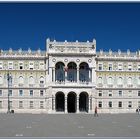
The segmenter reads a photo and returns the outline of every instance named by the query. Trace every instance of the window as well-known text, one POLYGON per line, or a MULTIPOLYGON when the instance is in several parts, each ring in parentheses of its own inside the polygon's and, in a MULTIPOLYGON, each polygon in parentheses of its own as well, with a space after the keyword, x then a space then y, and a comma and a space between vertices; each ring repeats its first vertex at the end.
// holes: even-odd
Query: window
POLYGON ((33 96, 33 90, 30 90, 30 96, 33 96))
POLYGON ((99 64, 99 70, 100 70, 104 69, 102 68, 102 64, 99 64))
POLYGON ((108 85, 112 85, 113 83, 112 77, 109 77, 108 81, 108 85))
POLYGON ((140 85, 140 77, 138 77, 138 85, 140 85))
POLYGON ((140 96, 140 91, 138 91, 138 96, 140 96))
POLYGON ((44 84, 44 77, 40 77, 40 84, 44 84))
POLYGON ((44 101, 40 101, 40 109, 43 109, 44 107, 44 101))
POLYGON ((102 84, 102 77, 99 77, 98 80, 98 84, 102 84))
POLYGON ((119 96, 122 96, 122 91, 120 89, 119 94, 119 96))
POLYGON ((13 69, 13 62, 8 62, 8 69, 13 69))
POLYGON ((112 108, 112 101, 109 101, 108 104, 109 108, 112 108))
POLYGON ((112 97, 112 91, 109 91, 109 97, 112 97))
POLYGON ((99 101, 98 103, 98 107, 101 108, 102 108, 102 101, 99 101))
POLYGON ((138 107, 140 107, 140 101, 138 101, 138 107))
POLYGON ((0 101, 0 110, 2 107, 2 101, 0 101))
POLYGON ((33 109, 33 101, 30 101, 30 109, 33 109))
POLYGON ((128 91, 128 97, 132 97, 132 91, 130 91, 132 90, 128 91))
POLYGON ((20 62, 19 65, 19 69, 21 69, 22 71, 23 67, 23 62, 20 62))
POLYGON ((111 72, 112 68, 112 64, 109 64, 109 69, 111 72))
POLYGON ((0 69, 3 69, 3 64, 4 63, 0 62, 0 69))
POLYGON ((131 71, 132 69, 132 65, 130 63, 128 66, 128 70, 131 71))
POLYGON ((35 63, 31 62, 29 64, 29 69, 32 70, 33 70, 34 66, 34 64, 35 63))
POLYGON ((119 101, 118 103, 118 107, 121 108, 122 108, 122 101, 119 101))
POLYGON ((102 96, 102 91, 99 91, 99 96, 102 96))
POLYGON ((128 104, 128 108, 132 108, 132 101, 129 101, 128 104))
POLYGON ((130 76, 128 79, 128 85, 132 85, 132 78, 130 76))
POLYGON ((23 90, 19 90, 19 96, 23 96, 23 90))
POLYGON ((22 76, 20 76, 19 79, 19 84, 24 84, 24 80, 22 76))
POLYGON ((34 84, 34 79, 31 75, 29 78, 29 84, 32 85, 34 84))
POLYGON ((118 66, 118 70, 122 70, 122 64, 119 64, 118 66))
POLYGON ((12 101, 10 101, 10 108, 12 108, 12 101))
POLYGON ((119 77, 118 81, 118 85, 123 85, 123 82, 122 77, 119 77))
POLYGON ((138 65, 138 71, 140 71, 140 65, 138 65))
POLYGON ((0 77, 0 85, 4 84, 3 83, 3 79, 1 75, 0 77))
POLYGON ((44 69, 44 63, 42 61, 40 64, 40 69, 44 69))
POLYGON ((9 90, 9 96, 12 96, 12 90, 9 90))
POLYGON ((19 101, 19 109, 23 109, 23 101, 19 101))
POLYGON ((44 92, 43 90, 40 90, 40 96, 43 96, 44 92))
POLYGON ((0 90, 0 96, 2 96, 2 90, 0 90))

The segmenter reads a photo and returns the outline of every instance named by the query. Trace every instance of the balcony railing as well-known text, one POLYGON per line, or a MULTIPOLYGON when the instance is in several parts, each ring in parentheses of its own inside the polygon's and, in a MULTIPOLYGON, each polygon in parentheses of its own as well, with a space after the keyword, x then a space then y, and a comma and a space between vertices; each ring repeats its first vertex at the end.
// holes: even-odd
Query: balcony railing
POLYGON ((120 87, 118 88, 122 88, 123 86, 124 85, 120 84, 116 86, 120 87))
POLYGON ((130 88, 134 86, 131 84, 126 85, 130 88))

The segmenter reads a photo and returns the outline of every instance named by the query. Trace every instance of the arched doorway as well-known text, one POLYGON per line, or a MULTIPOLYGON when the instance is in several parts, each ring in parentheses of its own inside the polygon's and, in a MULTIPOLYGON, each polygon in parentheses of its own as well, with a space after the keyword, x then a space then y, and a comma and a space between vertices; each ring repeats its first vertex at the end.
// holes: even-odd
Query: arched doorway
POLYGON ((76 63, 72 62, 71 61, 68 65, 67 78, 68 81, 72 82, 76 82, 77 80, 77 67, 76 63))
POLYGON ((89 65, 87 63, 83 62, 80 64, 79 71, 79 80, 83 82, 89 82, 89 78, 90 80, 89 76, 90 68, 89 70, 89 65))
POLYGON ((57 64, 56 62, 55 69, 55 81, 59 81, 60 82, 65 81, 65 76, 64 65, 65 67, 64 63, 60 62, 58 62, 57 64))
POLYGON ((79 99, 79 111, 82 112, 88 112, 89 106, 89 98, 87 93, 86 92, 82 92, 81 94, 80 92, 79 99))
POLYGON ((76 94, 73 92, 72 92, 68 94, 67 105, 68 105, 67 110, 68 108, 68 113, 75 113, 76 111, 76 94))
POLYGON ((56 105, 56 111, 64 111, 65 109, 65 99, 64 101, 65 97, 64 99, 64 93, 63 92, 59 92, 55 94, 57 95, 55 97, 56 105))

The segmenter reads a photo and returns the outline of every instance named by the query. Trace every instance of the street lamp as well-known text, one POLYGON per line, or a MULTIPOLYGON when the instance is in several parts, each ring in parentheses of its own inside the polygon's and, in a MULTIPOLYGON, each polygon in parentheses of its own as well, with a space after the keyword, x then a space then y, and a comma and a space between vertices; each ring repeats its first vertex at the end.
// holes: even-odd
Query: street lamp
POLYGON ((11 113, 10 110, 10 89, 9 88, 12 81, 12 77, 9 73, 9 70, 7 74, 8 87, 8 108, 7 113, 11 113))

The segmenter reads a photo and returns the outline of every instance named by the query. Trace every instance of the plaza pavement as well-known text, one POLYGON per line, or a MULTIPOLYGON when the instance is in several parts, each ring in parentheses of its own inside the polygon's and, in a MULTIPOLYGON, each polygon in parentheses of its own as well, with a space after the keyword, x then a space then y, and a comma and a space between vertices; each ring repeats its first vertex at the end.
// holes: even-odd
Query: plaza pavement
POLYGON ((135 114, 99 114, 99 117, 94 117, 94 115, 90 114, 0 114, 0 138, 113 138, 140 138, 140 115, 133 113, 135 114))

